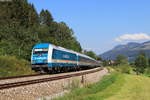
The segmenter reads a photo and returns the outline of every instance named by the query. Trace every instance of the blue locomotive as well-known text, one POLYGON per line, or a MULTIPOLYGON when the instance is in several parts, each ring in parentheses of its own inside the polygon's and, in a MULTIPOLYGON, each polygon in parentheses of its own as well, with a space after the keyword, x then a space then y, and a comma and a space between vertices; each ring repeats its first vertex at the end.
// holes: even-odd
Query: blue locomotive
POLYGON ((100 66, 100 62, 96 61, 96 60, 90 57, 74 51, 70 50, 57 46, 54 45, 49 43, 39 43, 41 44, 37 44, 33 47, 32 52, 31 60, 32 68, 33 70, 42 72, 57 71, 62 71, 74 69, 78 70, 82 68, 83 69, 91 68, 95 67, 100 66))

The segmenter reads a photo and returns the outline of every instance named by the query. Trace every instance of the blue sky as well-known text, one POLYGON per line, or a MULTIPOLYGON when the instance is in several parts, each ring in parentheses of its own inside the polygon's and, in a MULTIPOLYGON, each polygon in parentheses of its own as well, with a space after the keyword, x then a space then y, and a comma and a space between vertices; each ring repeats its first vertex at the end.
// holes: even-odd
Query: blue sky
POLYGON ((102 53, 113 48, 115 46, 119 44, 122 44, 133 41, 137 42, 141 42, 150 40, 150 0, 28 0, 31 4, 32 2, 39 13, 42 9, 48 9, 52 14, 55 20, 55 21, 59 22, 63 21, 69 25, 69 27, 73 29, 74 31, 78 41, 80 42, 83 49, 92 50, 98 54, 102 53))

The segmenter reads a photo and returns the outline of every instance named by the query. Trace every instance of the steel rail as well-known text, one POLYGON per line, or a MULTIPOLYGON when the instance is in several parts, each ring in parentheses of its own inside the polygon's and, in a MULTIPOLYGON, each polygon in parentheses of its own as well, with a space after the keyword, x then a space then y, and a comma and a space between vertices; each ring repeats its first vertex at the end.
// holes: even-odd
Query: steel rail
POLYGON ((16 87, 28 85, 33 84, 45 82, 57 80, 64 79, 72 77, 79 76, 91 73, 97 72, 103 69, 98 68, 100 69, 92 70, 93 71, 80 72, 71 74, 59 76, 50 77, 48 78, 38 79, 26 81, 18 82, 4 84, 0 84, 0 90, 5 89, 16 87))
POLYGON ((33 74, 29 75, 25 75, 15 76, 4 77, 0 77, 0 81, 1 80, 14 79, 19 78, 23 78, 36 76, 49 75, 47 74, 33 74))

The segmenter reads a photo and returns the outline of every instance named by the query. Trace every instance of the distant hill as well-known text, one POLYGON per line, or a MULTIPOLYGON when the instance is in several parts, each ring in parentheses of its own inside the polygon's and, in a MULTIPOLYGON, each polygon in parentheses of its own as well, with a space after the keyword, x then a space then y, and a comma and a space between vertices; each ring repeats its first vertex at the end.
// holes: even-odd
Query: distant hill
POLYGON ((135 60, 135 58, 140 54, 138 53, 143 52, 147 55, 146 56, 150 58, 150 41, 142 43, 131 42, 127 43, 129 44, 123 45, 119 45, 113 48, 113 49, 106 52, 100 55, 100 57, 104 58, 102 59, 111 60, 115 60, 117 55, 124 55, 128 57, 129 61, 131 61, 135 60))

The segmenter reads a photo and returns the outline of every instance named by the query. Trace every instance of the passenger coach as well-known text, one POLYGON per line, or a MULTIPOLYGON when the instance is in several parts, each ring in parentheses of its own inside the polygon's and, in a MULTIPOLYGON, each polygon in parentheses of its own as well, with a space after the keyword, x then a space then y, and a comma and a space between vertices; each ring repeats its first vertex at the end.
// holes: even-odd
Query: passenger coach
POLYGON ((33 47, 32 52, 31 60, 32 68, 33 70, 38 71, 46 72, 55 70, 56 71, 61 71, 73 69, 77 69, 79 70, 80 68, 84 69, 91 68, 95 67, 100 66, 100 62, 96 61, 96 60, 90 57, 74 51, 70 50, 57 46, 47 43, 40 43, 42 44, 37 44, 33 47))

